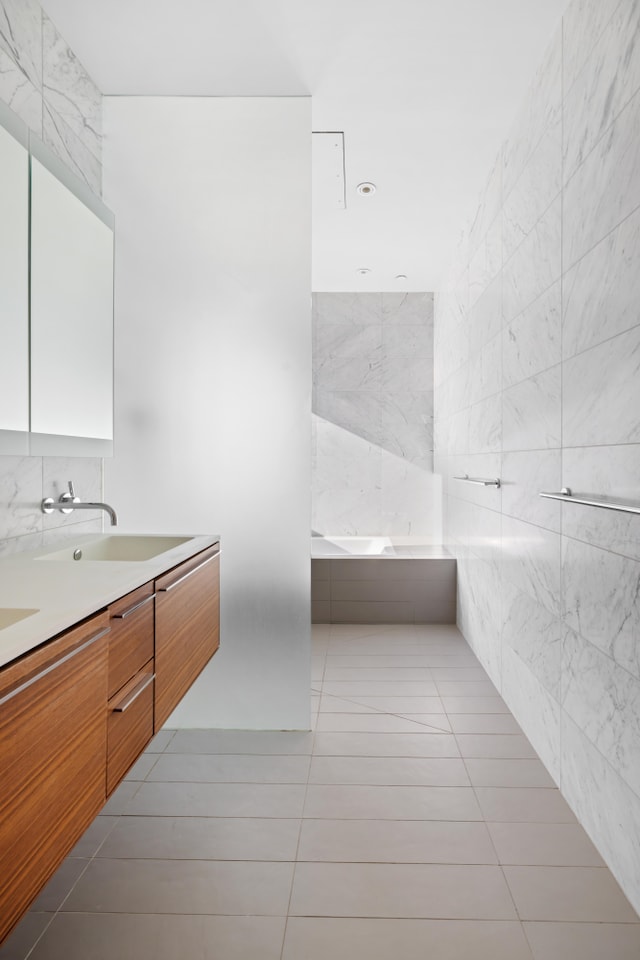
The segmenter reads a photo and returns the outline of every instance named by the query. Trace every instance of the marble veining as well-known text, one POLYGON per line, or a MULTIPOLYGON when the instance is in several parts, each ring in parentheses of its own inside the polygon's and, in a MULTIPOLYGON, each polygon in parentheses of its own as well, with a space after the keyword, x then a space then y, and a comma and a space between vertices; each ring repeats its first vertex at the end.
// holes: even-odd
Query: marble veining
POLYGON ((504 577, 558 618, 561 614, 561 544, 559 535, 532 524, 508 517, 503 515, 502 526, 502 566, 504 577))
POLYGON ((563 67, 564 89, 568 94, 575 79, 622 0, 572 0, 564 13, 563 20, 563 67))
POLYGON ((505 390, 502 396, 503 408, 503 447, 504 451, 547 449, 560 447, 561 435, 561 369, 559 364, 554 367, 505 390))
POLYGON ((506 322, 515 318, 541 295, 560 277, 562 272, 561 251, 562 230, 561 226, 562 208, 561 200, 559 196, 551 205, 510 259, 505 264, 503 275, 503 315, 506 322))
POLYGON ((41 9, 37 0, 0 0, 0 97, 38 136, 42 135, 42 22, 41 9))
POLYGON ((507 515, 559 533, 561 529, 562 503, 539 497, 539 493, 544 490, 560 490, 562 486, 562 453, 560 449, 543 450, 503 451, 500 473, 502 483, 501 492, 503 513, 507 515))
POLYGON ((502 633, 503 643, 510 647, 527 666, 549 693, 559 702, 561 689, 561 670, 565 636, 568 630, 560 618, 552 616, 547 610, 526 594, 505 580, 503 587, 503 614, 502 633))
POLYGON ((43 78, 44 94, 49 110, 63 120, 92 154, 99 159, 101 150, 102 126, 101 94, 82 65, 49 18, 43 14, 43 78))
POLYGON ((562 769, 560 760, 562 712, 558 702, 511 647, 504 645, 502 652, 502 697, 517 718, 520 725, 556 783, 560 782, 562 769))
POLYGON ((640 211, 640 207, 598 244, 564 275, 562 312, 563 316, 562 342, 563 356, 568 358, 637 325, 639 321, 637 305, 640 300, 640 211))
POLYGON ((559 363, 561 359, 562 329, 562 284, 558 280, 537 300, 504 328, 502 340, 503 346, 503 367, 504 387, 510 387, 559 363))

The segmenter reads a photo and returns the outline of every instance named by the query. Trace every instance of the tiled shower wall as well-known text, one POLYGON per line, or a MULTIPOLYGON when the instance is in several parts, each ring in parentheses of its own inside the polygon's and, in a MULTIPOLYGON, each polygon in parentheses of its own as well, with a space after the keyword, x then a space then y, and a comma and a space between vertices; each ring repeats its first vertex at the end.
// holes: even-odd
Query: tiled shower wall
POLYGON ((313 418, 312 527, 318 533, 358 535, 380 534, 410 536, 441 542, 441 498, 439 480, 433 475, 433 293, 314 293, 313 300, 313 418))
POLYGON ((640 517, 541 499, 538 493, 568 486, 575 492, 640 502, 640 28, 640 4, 631 0, 572 0, 510 134, 500 150, 471 224, 463 233, 443 293, 435 297, 436 469, 442 473, 445 492, 445 540, 458 556, 459 625, 637 909, 640 905, 640 517), (470 486, 451 477, 462 474, 502 479, 502 488, 470 486))
MULTIPOLYGON (((36 0, 0 0, 0 97, 71 170, 86 181, 97 195, 101 193, 101 94, 36 0)), ((65 490, 67 480, 73 479, 80 499, 102 499, 102 463, 100 459, 0 456, 0 554, 33 548, 57 539, 71 528, 77 534, 102 529, 100 517, 78 523, 73 515, 44 516, 39 509, 43 496, 56 496, 65 490)))

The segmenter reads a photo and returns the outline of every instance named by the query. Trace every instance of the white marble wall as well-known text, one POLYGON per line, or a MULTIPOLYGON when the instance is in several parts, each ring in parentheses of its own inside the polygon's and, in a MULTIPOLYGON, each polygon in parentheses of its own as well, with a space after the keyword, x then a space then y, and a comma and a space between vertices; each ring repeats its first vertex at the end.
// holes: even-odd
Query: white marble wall
MULTIPOLYGON (((101 94, 36 0, 0 0, 0 97, 71 170, 86 181, 96 194, 101 194, 101 94)), ((69 479, 75 480, 77 494, 83 499, 102 499, 102 462, 98 459, 23 457, 0 456, 0 555, 47 544, 70 534, 102 530, 101 516, 86 520, 86 514, 44 516, 39 509, 44 496, 56 496, 64 490, 69 479)))
POLYGON ((315 531, 327 534, 365 534, 414 535, 440 542, 440 492, 433 471, 433 293, 317 293, 313 295, 313 449, 312 526, 315 531))
POLYGON ((640 501, 640 5, 634 0, 572 0, 509 136, 503 143, 473 219, 463 231, 443 291, 435 297, 435 451, 445 490, 445 539, 459 556, 459 625, 638 910, 640 900, 640 518, 540 499, 539 492, 569 486, 575 491, 640 501), (467 486, 451 478, 458 473, 502 478, 502 489, 467 486))

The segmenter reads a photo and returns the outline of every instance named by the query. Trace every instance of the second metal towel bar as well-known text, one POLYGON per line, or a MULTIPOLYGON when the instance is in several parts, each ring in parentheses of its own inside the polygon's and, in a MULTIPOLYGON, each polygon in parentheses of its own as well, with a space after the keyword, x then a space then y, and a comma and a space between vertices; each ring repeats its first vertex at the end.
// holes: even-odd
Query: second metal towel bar
POLYGON ((491 479, 479 478, 473 478, 467 475, 463 476, 455 476, 453 479, 464 481, 475 484, 486 486, 495 486, 500 488, 501 484, 501 480, 498 478, 491 479))
POLYGON ((551 492, 541 492, 540 496, 544 498, 571 502, 595 507, 638 515, 640 515, 640 507, 622 503, 613 502, 605 500, 585 498, 573 495, 570 488, 564 487, 559 493, 551 492))

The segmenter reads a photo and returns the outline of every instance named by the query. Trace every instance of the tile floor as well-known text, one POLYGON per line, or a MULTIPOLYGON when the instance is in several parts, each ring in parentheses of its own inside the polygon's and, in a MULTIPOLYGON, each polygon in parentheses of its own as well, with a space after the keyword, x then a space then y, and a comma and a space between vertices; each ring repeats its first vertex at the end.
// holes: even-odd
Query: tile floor
POLYGON ((161 731, 0 952, 2 960, 177 960, 360 960, 639 960, 640 922, 456 628, 448 626, 318 626, 314 628, 313 691, 315 733, 216 731, 161 731))

